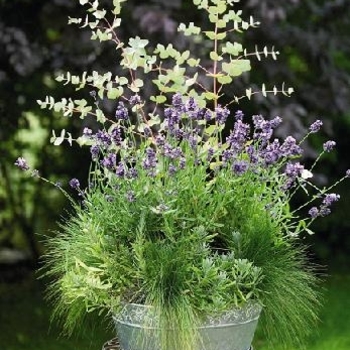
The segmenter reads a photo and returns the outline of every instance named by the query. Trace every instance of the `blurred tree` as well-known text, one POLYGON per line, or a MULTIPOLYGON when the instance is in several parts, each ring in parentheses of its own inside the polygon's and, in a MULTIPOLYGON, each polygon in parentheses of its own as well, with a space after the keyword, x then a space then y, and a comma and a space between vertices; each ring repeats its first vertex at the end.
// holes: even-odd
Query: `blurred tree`
MULTIPOLYGON (((70 71, 75 74, 93 70, 118 72, 114 48, 110 45, 100 45, 90 41, 90 32, 66 25, 68 16, 78 16, 84 12, 78 1, 66 0, 0 0, 0 216, 0 244, 11 246, 17 244, 29 247, 34 258, 39 255, 38 246, 33 233, 47 227, 52 227, 64 204, 62 197, 54 189, 43 186, 32 179, 25 179, 13 169, 13 161, 24 151, 42 174, 54 181, 84 174, 86 170, 88 155, 84 150, 76 149, 65 158, 65 148, 55 148, 47 144, 51 129, 66 127, 68 121, 41 111, 35 101, 48 94, 60 98, 71 92, 71 87, 58 85, 53 78, 61 71, 70 71)), ((235 82, 234 94, 239 95, 241 90, 251 84, 259 88, 263 82, 269 85, 285 83, 296 88, 296 93, 290 98, 270 97, 266 99, 257 97, 250 101, 243 102, 239 107, 248 112, 282 116, 287 123, 280 133, 285 135, 292 132, 296 136, 304 132, 307 124, 316 118, 323 118, 328 136, 335 135, 341 146, 336 156, 329 159, 329 176, 334 176, 344 172, 346 167, 347 147, 346 137, 350 129, 350 60, 349 17, 350 4, 349 0, 305 0, 248 0, 238 4, 246 15, 252 15, 262 23, 259 29, 252 30, 242 39, 253 51, 255 46, 275 46, 281 53, 278 61, 268 60, 253 62, 253 71, 235 82)), ((185 39, 177 33, 178 22, 199 21, 203 20, 193 8, 191 0, 130 0, 125 3, 124 18, 121 36, 125 38, 143 33, 151 41, 171 42, 178 47, 185 45, 185 39)), ((69 121, 70 132, 84 127, 73 119, 69 121)), ((322 145, 323 139, 319 138, 314 139, 315 144, 309 147, 309 158, 313 157, 313 146, 322 145)), ((350 228, 349 216, 342 216, 342 223, 344 231, 350 228)), ((209 49, 204 45, 195 54, 205 56, 209 49)), ((111 0, 100 0, 106 7, 111 6, 111 0)), ((152 93, 152 85, 147 86, 147 93, 152 93)), ((233 90, 226 90, 227 97, 232 95, 233 90)), ((114 106, 110 104, 106 106, 112 113, 114 106)), ((89 93, 78 91, 77 96, 89 93)))

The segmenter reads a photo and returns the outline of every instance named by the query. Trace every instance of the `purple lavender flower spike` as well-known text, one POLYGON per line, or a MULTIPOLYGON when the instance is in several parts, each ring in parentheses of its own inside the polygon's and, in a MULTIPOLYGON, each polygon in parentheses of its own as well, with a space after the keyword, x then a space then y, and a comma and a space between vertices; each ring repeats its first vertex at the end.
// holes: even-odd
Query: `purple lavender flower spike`
POLYGON ((143 160, 142 165, 143 168, 147 170, 150 170, 155 168, 157 164, 156 154, 155 150, 149 147, 146 150, 146 156, 143 160))
POLYGON ((286 183, 283 187, 284 190, 286 190, 292 187, 295 181, 300 174, 301 176, 302 171, 304 170, 304 166, 299 163, 300 162, 293 163, 289 162, 288 164, 287 162, 286 168, 284 172, 287 177, 287 179, 286 183))
POLYGON ((138 174, 137 169, 136 169, 133 167, 131 167, 128 171, 127 176, 129 179, 133 179, 137 178, 138 174))
POLYGON ((219 104, 218 107, 215 108, 216 119, 219 125, 223 125, 225 124, 228 117, 230 113, 230 112, 226 107, 222 108, 219 104))
POLYGON ((186 165, 186 158, 182 157, 179 162, 179 167, 180 169, 184 169, 186 165))
POLYGON ((137 94, 134 95, 129 98, 129 102, 131 106, 134 106, 141 103, 141 99, 139 95, 137 94))
POLYGON ((211 147, 210 147, 207 152, 207 161, 209 161, 209 163, 212 159, 214 155, 214 149, 211 147))
POLYGON ((121 132, 121 128, 118 126, 117 126, 113 128, 111 132, 111 138, 114 144, 118 146, 120 145, 122 141, 121 132))
POLYGON ((178 130, 175 130, 175 135, 174 135, 178 141, 179 140, 184 139, 186 134, 184 130, 180 129, 176 129, 178 130))
POLYGON ((118 104, 117 109, 115 113, 115 118, 118 120, 128 120, 128 116, 129 117, 127 108, 125 107, 123 102, 121 100, 118 104))
POLYGON ((240 175, 244 174, 248 169, 248 163, 245 161, 238 160, 234 162, 232 166, 232 170, 233 170, 235 174, 240 175))
POLYGON ((324 206, 320 208, 320 216, 324 217, 330 214, 331 212, 331 211, 328 207, 324 206))
POLYGON ((310 125, 309 129, 310 133, 315 133, 319 131, 323 124, 324 123, 320 120, 316 120, 315 122, 310 125))
POLYGON ((105 156, 101 162, 102 166, 103 166, 110 170, 114 169, 116 165, 116 154, 112 153, 106 156, 105 156))
POLYGON ((78 189, 80 188, 80 183, 78 179, 76 178, 72 178, 69 182, 70 187, 72 187, 72 188, 77 190, 78 189))
POLYGON ((212 117, 212 112, 210 110, 206 109, 203 117, 206 121, 211 121, 213 116, 212 117))
POLYGON ((26 171, 30 169, 25 158, 21 157, 18 157, 14 164, 15 165, 21 169, 22 171, 26 171))
POLYGON ((173 95, 172 100, 172 105, 174 108, 181 109, 182 105, 183 107, 182 95, 179 93, 175 93, 177 94, 173 95))
POLYGON ((288 136, 283 143, 280 150, 283 156, 286 157, 294 156, 298 156, 302 154, 302 149, 297 143, 294 137, 290 136, 288 136))
POLYGON ((152 134, 152 130, 148 127, 146 126, 144 129, 144 134, 146 137, 150 137, 152 134))
POLYGON ((123 178, 125 176, 125 172, 126 172, 124 164, 121 162, 119 162, 116 168, 115 174, 116 172, 116 174, 119 178, 123 178))
POLYGON ((328 206, 332 205, 332 204, 340 199, 340 195, 335 193, 328 193, 330 194, 326 194, 322 202, 324 205, 328 207, 328 206))
POLYGON ((137 199, 136 198, 134 191, 131 190, 127 192, 126 194, 126 198, 129 202, 133 202, 137 199))
POLYGON ((260 115, 254 115, 252 116, 253 124, 255 129, 262 129, 264 125, 265 121, 266 122, 264 118, 260 115))
POLYGON ((92 130, 90 128, 86 127, 83 129, 83 135, 87 137, 93 136, 92 135, 92 130))
POLYGON ((225 164, 230 161, 233 157, 233 151, 231 150, 224 150, 222 153, 222 159, 224 164, 225 164))
POLYGON ((183 152, 181 148, 179 147, 175 147, 174 149, 173 147, 171 158, 174 159, 180 159, 178 158, 183 157, 183 152))
POLYGON ((317 207, 312 207, 309 211, 308 213, 312 219, 314 219, 318 217, 319 215, 319 211, 317 207))
POLYGON ((95 145, 92 145, 90 148, 90 152, 93 160, 97 160, 99 155, 100 150, 99 146, 95 145))
POLYGON ((336 142, 331 140, 328 141, 323 144, 323 148, 325 152, 331 152, 334 148, 336 146, 336 142))
POLYGON ((99 130, 96 134, 96 138, 99 144, 102 146, 107 148, 108 147, 112 144, 111 136, 105 131, 99 130))
POLYGON ((274 117, 270 122, 271 129, 272 128, 277 128, 282 122, 282 118, 278 116, 274 117))
POLYGON ((280 144, 278 139, 275 139, 272 143, 268 144, 265 148, 261 149, 259 153, 260 157, 264 160, 265 165, 268 166, 276 163, 283 155, 283 154, 280 149, 280 144))
POLYGON ((234 129, 231 133, 227 138, 226 140, 227 142, 230 146, 230 148, 237 152, 243 149, 244 145, 246 141, 250 130, 250 126, 249 125, 244 123, 240 120, 237 120, 234 125, 234 129))
POLYGON ((250 161, 252 164, 256 164, 257 163, 259 159, 258 154, 255 149, 253 145, 250 145, 246 147, 246 151, 249 157, 250 161))
POLYGON ((171 175, 171 176, 175 174, 177 170, 176 166, 174 164, 170 164, 168 170, 169 175, 171 175))
POLYGON ((199 108, 197 108, 198 106, 193 97, 191 97, 186 101, 185 106, 185 111, 188 112, 197 110, 199 108))
POLYGON ((253 138, 254 139, 258 141, 263 145, 265 145, 270 139, 271 138, 273 133, 273 129, 270 122, 265 120, 261 115, 255 115, 251 118, 253 119, 253 124, 255 129, 254 133, 253 138))
POLYGON ((171 158, 172 156, 172 150, 173 150, 172 146, 168 143, 166 142, 163 147, 163 151, 165 156, 171 158))
POLYGON ((244 115, 242 111, 241 110, 237 110, 235 113, 235 117, 236 121, 242 121, 244 117, 244 115))
POLYGON ((157 136, 155 142, 156 140, 156 145, 159 146, 164 146, 165 142, 165 138, 161 135, 159 135, 157 136))
POLYGON ((294 163, 288 163, 286 166, 285 173, 288 177, 295 178, 300 175, 303 170, 304 170, 304 166, 302 165, 298 162, 294 163))
POLYGON ((346 175, 344 175, 348 178, 350 178, 350 169, 347 169, 346 171, 346 175))
POLYGON ((193 135, 189 135, 188 140, 189 143, 191 148, 195 150, 197 148, 198 142, 197 137, 193 135))
POLYGON ((178 125, 180 121, 181 118, 180 113, 177 109, 173 108, 166 108, 164 112, 164 116, 167 124, 166 125, 168 130, 170 130, 171 134, 174 134, 176 129, 178 129, 178 125))

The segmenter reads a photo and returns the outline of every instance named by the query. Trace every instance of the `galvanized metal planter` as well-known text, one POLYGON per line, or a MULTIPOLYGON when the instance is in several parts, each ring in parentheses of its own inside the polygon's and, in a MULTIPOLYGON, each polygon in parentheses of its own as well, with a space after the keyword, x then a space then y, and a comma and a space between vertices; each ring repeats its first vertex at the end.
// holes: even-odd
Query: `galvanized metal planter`
MULTIPOLYGON (((251 344, 261 311, 261 305, 254 303, 248 303, 246 306, 228 311, 217 317, 208 317, 198 329, 202 340, 201 350, 250 350, 251 344)), ((119 342, 122 350, 159 350, 157 335, 159 331, 156 327, 155 319, 152 308, 148 306, 136 304, 127 304, 119 315, 114 317, 119 342)))
MULTIPOLYGON (((114 338, 110 340, 103 345, 102 350, 123 350, 120 346, 117 338, 114 338)), ((253 350, 253 347, 251 347, 247 350, 253 350)))

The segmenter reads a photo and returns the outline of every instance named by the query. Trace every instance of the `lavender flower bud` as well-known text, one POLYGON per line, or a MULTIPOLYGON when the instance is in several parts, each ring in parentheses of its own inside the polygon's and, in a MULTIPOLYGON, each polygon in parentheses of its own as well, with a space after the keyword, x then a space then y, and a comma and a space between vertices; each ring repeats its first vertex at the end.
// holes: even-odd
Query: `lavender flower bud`
POLYGON ((301 174, 305 167, 298 162, 295 163, 289 163, 286 165, 285 174, 289 177, 294 179, 301 174))
POLYGON ((153 148, 148 147, 146 150, 146 155, 144 159, 143 160, 142 165, 143 169, 148 170, 153 169, 155 168, 157 164, 156 153, 153 148))
POLYGON ((127 176, 129 179, 133 179, 137 178, 138 174, 137 169, 136 169, 133 167, 131 167, 128 172, 127 175, 127 176))
POLYGON ((218 123, 218 124, 223 125, 225 124, 228 117, 230 113, 230 111, 225 107, 226 108, 222 108, 220 105, 215 109, 216 119, 218 123))
POLYGON ((350 178, 350 169, 347 169, 346 171, 346 175, 344 175, 348 178, 350 178))
POLYGON ((176 108, 180 107, 182 104, 182 95, 179 93, 175 93, 177 94, 173 95, 172 100, 172 105, 176 108))
POLYGON ((215 152, 213 148, 211 147, 210 147, 207 152, 207 161, 209 161, 209 163, 212 159, 214 155, 214 151, 215 152))
POLYGON ((198 106, 194 98, 192 97, 191 97, 186 101, 185 108, 186 112, 194 111, 196 110, 198 106))
POLYGON ((264 125, 266 122, 262 116, 260 115, 254 115, 252 116, 253 124, 255 129, 262 129, 264 125))
POLYGON ((336 146, 336 142, 331 140, 328 141, 323 144, 323 148, 325 152, 329 152, 332 151, 335 146, 336 146))
POLYGON ((118 126, 115 126, 111 132, 111 138, 115 145, 120 145, 122 140, 121 133, 121 128, 118 126))
POLYGON ((305 167, 298 162, 294 163, 289 162, 288 164, 287 162, 286 168, 284 172, 287 177, 287 179, 285 184, 283 187, 284 190, 287 190, 293 186, 295 181, 299 175, 303 172, 304 168, 305 167))
POLYGON ((222 159, 224 164, 225 164, 231 160, 233 156, 233 151, 231 150, 224 150, 222 153, 222 159))
POLYGON ((161 135, 159 135, 157 136, 155 142, 156 140, 156 145, 159 146, 164 146, 165 142, 165 138, 161 135))
POLYGON ((123 102, 119 102, 117 109, 115 113, 115 118, 118 120, 128 120, 128 111, 125 107, 123 102))
POLYGON ((235 113, 235 117, 236 121, 242 121, 244 116, 243 112, 241 110, 237 110, 235 113))
POLYGON ((319 212, 320 216, 324 217, 330 214, 331 212, 331 210, 327 207, 321 207, 319 212))
POLYGON ((116 168, 115 172, 116 174, 119 178, 123 178, 125 175, 125 167, 123 163, 119 162, 116 168))
POLYGON ((206 121, 210 121, 212 118, 212 112, 210 110, 206 110, 204 114, 204 118, 206 121))
POLYGON ((186 158, 182 157, 179 162, 179 167, 180 169, 184 169, 186 165, 186 158))
POLYGON ((136 95, 131 96, 129 100, 130 105, 133 106, 134 106, 141 103, 141 99, 139 95, 138 94, 134 94, 136 95))
POLYGON ((146 126, 144 129, 144 134, 146 137, 150 137, 152 134, 152 130, 148 127, 146 126))
POLYGON ((248 164, 247 162, 238 160, 239 161, 235 161, 232 166, 232 169, 235 174, 240 175, 244 174, 248 169, 248 164))
POLYGON ((134 191, 131 190, 127 192, 126 194, 126 198, 129 202, 133 202, 137 199, 136 198, 134 191))
POLYGON ((174 164, 170 164, 168 170, 169 175, 171 176, 175 174, 177 170, 176 166, 174 164))
POLYGON ((324 123, 320 120, 316 120, 315 122, 310 125, 309 129, 310 133, 314 133, 318 132, 323 124, 324 123))
POLYGON ((90 152, 93 160, 99 159, 98 158, 100 149, 99 146, 95 145, 92 145, 90 148, 90 152))
POLYGON ((197 136, 191 135, 189 135, 188 140, 190 146, 194 151, 197 147, 197 143, 198 141, 196 137, 197 136))
POLYGON ((279 126, 282 122, 282 118, 281 118, 278 116, 277 116, 270 121, 270 126, 273 128, 275 128, 279 126))
POLYGON ((319 216, 319 211, 317 207, 312 207, 309 211, 308 213, 312 219, 314 219, 319 216))
POLYGON ((92 130, 90 128, 86 127, 83 129, 83 136, 90 137, 88 136, 92 136, 92 130))
POLYGON ((29 170, 29 167, 26 160, 22 157, 18 157, 14 164, 15 165, 21 169, 22 171, 26 171, 29 170))
POLYGON ((76 178, 72 178, 69 182, 70 187, 72 187, 72 188, 77 190, 78 189, 80 188, 80 183, 78 179, 76 178))
POLYGON ((281 151, 283 156, 287 157, 294 156, 298 156, 302 154, 302 150, 300 146, 298 145, 297 144, 295 138, 291 136, 288 136, 283 143, 281 147, 281 151))
POLYGON ((111 137, 107 132, 100 130, 96 133, 96 138, 98 142, 101 146, 107 147, 111 145, 112 143, 111 137))
POLYGON ((340 199, 340 195, 335 193, 329 193, 331 194, 326 194, 322 202, 324 205, 328 207, 328 206, 332 205, 332 204, 340 199))
POLYGON ((244 123, 240 120, 237 120, 234 125, 234 129, 231 133, 227 138, 226 140, 227 142, 233 150, 238 151, 239 151, 243 148, 249 133, 250 129, 249 125, 244 123))
POLYGON ((108 169, 111 170, 115 167, 116 163, 116 154, 112 153, 103 158, 103 160, 101 162, 102 166, 103 166, 108 169))

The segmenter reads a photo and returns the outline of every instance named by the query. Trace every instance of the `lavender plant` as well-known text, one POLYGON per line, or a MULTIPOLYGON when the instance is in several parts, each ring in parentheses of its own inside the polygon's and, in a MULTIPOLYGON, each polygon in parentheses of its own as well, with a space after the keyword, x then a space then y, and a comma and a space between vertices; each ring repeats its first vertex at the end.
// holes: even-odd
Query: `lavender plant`
MULTIPOLYGON (((289 96, 293 89, 262 86, 260 92, 247 88, 245 95, 223 104, 222 88, 251 68, 250 58, 276 58, 278 51, 266 48, 249 53, 231 36, 259 25, 254 19, 242 20, 241 11, 235 9, 236 0, 193 0, 194 5, 207 15, 211 29, 204 30, 193 23, 179 27, 192 47, 210 43, 211 67, 204 66, 189 50, 179 51, 170 44, 166 47, 160 43, 152 50, 147 48, 148 41, 139 37, 130 38, 127 45, 118 35, 123 0, 114 0, 112 10, 101 9, 98 1, 79 0, 87 9, 87 19, 70 18, 70 22, 92 29, 92 39, 114 42, 121 58, 119 63, 123 74, 114 77, 111 73, 76 76, 69 73, 59 76, 57 80, 81 89, 87 87, 92 91, 90 101, 67 98, 57 102, 51 96, 38 102, 42 107, 62 112, 64 116, 95 117, 98 126, 95 130, 85 127, 81 136, 75 138, 63 129, 58 137, 54 132, 51 140, 56 146, 66 140, 90 147, 91 165, 87 188, 81 188, 79 179, 72 179, 69 184, 81 197, 81 203, 74 203, 74 214, 61 223, 61 231, 53 238, 48 238, 45 273, 55 279, 48 292, 55 304, 55 316, 63 318, 66 330, 72 331, 88 312, 97 311, 112 314, 119 312, 126 301, 153 305, 159 312, 160 327, 172 328, 175 322, 180 332, 162 339, 162 349, 194 349, 198 344, 198 335, 194 330, 201 318, 253 302, 263 305, 263 323, 267 335, 286 344, 302 341, 317 319, 317 307, 319 303, 318 278, 314 267, 307 259, 306 249, 301 240, 303 235, 312 233, 310 226, 317 217, 328 215, 332 204, 340 198, 332 189, 350 175, 350 169, 336 184, 320 189, 312 180, 321 156, 334 148, 336 142, 328 140, 312 167, 308 168, 301 163, 304 143, 311 134, 320 131, 323 122, 318 120, 311 125, 308 133, 301 141, 289 136, 283 140, 274 137, 274 130, 283 122, 279 116, 268 120, 259 114, 248 118, 236 106, 242 98, 251 98, 254 94, 281 93, 289 96), (295 209, 289 203, 299 191, 306 195, 305 203, 295 209), (158 89, 159 95, 147 96, 146 87, 150 80, 158 89), (109 113, 102 103, 107 99, 115 102, 115 112, 109 113)), ((23 170, 46 181, 37 170, 31 170, 25 159, 19 157, 15 164, 23 170)))

